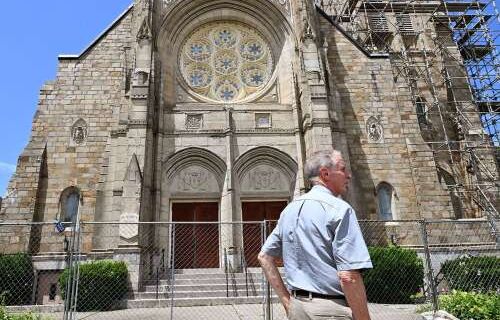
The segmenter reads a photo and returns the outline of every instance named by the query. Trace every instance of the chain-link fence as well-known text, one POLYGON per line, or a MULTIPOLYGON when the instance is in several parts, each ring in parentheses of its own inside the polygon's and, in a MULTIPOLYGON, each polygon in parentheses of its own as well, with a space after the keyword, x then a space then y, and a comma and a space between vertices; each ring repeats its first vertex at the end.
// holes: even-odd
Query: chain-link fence
MULTIPOLYGON (((11 313, 33 312, 52 319, 141 319, 286 319, 283 309, 263 276, 256 257, 265 239, 276 225, 276 221, 224 223, 208 222, 135 222, 83 223, 68 225, 49 223, 0 223, 0 292, 4 311, 11 313)), ((417 319, 416 312, 439 310, 440 296, 448 295, 452 290, 487 293, 500 291, 500 249, 485 220, 456 221, 359 221, 375 268, 364 272, 364 279, 373 319, 417 319)))

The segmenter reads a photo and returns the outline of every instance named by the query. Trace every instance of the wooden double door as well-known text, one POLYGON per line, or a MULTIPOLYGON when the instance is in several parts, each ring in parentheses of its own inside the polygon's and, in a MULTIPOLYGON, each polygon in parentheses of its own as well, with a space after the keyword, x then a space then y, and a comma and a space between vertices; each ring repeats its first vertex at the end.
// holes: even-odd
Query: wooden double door
MULTIPOLYGON (((257 202, 242 202, 242 215, 243 221, 249 221, 260 222, 266 220, 265 233, 266 238, 271 233, 274 228, 282 210, 286 207, 287 201, 261 201, 257 202)), ((245 259, 248 267, 258 267, 259 265, 257 258, 264 240, 262 224, 260 223, 253 224, 244 224, 243 229, 244 253, 245 259)))
POLYGON ((177 222, 175 226, 175 250, 174 265, 176 269, 205 268, 219 268, 219 227, 217 223, 218 219, 218 202, 192 202, 190 203, 172 203, 172 221, 177 222), (197 224, 196 222, 214 222, 207 224, 203 223, 197 224), (183 222, 193 222, 195 223, 181 223, 183 222))

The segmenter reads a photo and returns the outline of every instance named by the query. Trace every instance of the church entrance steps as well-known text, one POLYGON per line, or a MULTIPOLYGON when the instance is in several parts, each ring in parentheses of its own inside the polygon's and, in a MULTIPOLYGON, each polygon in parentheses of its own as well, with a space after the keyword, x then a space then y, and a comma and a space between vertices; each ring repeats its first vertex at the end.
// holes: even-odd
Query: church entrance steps
POLYGON ((135 293, 134 298, 127 301, 127 308, 152 308, 160 306, 169 306, 173 303, 174 306, 198 306, 263 303, 265 295, 265 283, 263 279, 263 275, 260 268, 249 268, 247 273, 241 272, 224 273, 224 270, 218 269, 194 269, 176 270, 173 287, 170 284, 170 280, 159 280, 157 285, 155 280, 148 280, 143 287, 143 291, 135 293), (172 288, 173 290, 173 300, 172 297, 172 288))
MULTIPOLYGON (((264 304, 264 296, 256 296, 254 297, 228 297, 230 298, 222 297, 190 298, 175 298, 172 304, 176 307, 183 307, 206 306, 229 305, 252 304, 264 304)), ((149 308, 158 308, 171 307, 172 299, 142 299, 140 300, 128 300, 126 304, 126 309, 149 308)), ((273 296, 273 302, 278 302, 277 298, 273 296)))

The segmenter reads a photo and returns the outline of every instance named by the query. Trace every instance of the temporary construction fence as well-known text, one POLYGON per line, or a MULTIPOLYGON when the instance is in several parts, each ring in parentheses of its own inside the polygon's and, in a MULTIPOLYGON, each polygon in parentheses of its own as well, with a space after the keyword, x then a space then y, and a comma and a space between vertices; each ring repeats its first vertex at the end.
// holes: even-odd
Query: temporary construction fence
MULTIPOLYGON (((114 319, 136 319, 141 317, 171 319, 286 319, 285 313, 262 274, 256 258, 265 239, 276 225, 275 221, 222 223, 218 222, 81 222, 70 225, 47 223, 0 223, 0 240, 2 244, 0 259, 0 294, 8 312, 31 312, 44 314, 53 319, 81 319, 85 318, 114 319)), ((500 291, 500 247, 487 220, 433 221, 414 220, 410 221, 359 221, 375 267, 363 273, 373 319, 417 319, 415 311, 439 309, 439 296, 454 290, 482 292, 500 291)))

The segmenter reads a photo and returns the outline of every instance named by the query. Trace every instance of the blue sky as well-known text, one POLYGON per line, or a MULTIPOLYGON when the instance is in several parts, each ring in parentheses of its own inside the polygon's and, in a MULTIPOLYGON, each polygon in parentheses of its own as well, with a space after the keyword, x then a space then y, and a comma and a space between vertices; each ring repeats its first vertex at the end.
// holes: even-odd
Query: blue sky
POLYGON ((33 117, 37 104, 39 90, 44 82, 55 78, 57 67, 57 55, 62 54, 78 54, 85 48, 133 2, 133 0, 48 0, 42 1, 34 0, 32 1, 2 1, 2 8, 0 12, 0 30, 2 45, 0 52, 0 61, 2 61, 2 70, 0 78, 0 196, 4 195, 9 180, 14 170, 19 155, 28 141, 33 117))

